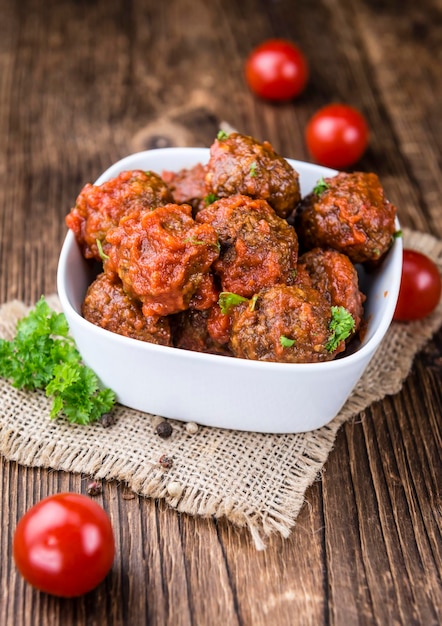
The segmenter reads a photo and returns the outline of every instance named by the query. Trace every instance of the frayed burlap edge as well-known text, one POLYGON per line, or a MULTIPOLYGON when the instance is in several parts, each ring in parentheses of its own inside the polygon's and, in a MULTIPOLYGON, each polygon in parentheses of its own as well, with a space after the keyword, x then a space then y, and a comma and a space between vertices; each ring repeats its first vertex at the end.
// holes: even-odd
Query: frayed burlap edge
MULTIPOLYGON (((29 393, 14 389, 5 380, 0 380, 0 453, 6 458, 27 466, 36 466, 79 473, 101 479, 121 481, 141 496, 163 499, 176 510, 195 516, 225 518, 235 525, 248 528, 258 549, 265 548, 265 538, 274 533, 287 537, 304 502, 306 490, 318 476, 333 446, 338 429, 348 419, 357 415, 372 403, 399 391, 410 370, 414 356, 439 328, 442 322, 442 302, 436 311, 424 320, 410 324, 393 324, 360 381, 338 416, 327 425, 313 432, 293 435, 273 435, 225 430, 200 426, 196 432, 189 430, 184 423, 171 420, 173 435, 165 441, 156 436, 155 429, 160 417, 117 406, 116 411, 117 423, 106 430, 99 424, 83 427, 71 425, 62 420, 49 420, 49 402, 42 392, 29 393), (166 470, 158 462, 163 453, 173 459, 173 466, 166 470)), ((404 230, 404 245, 423 251, 435 260, 442 272, 442 242, 430 235, 404 230)), ((0 337, 11 338, 15 333, 17 320, 29 310, 22 302, 14 301, 0 307, 0 337)), ((60 309, 57 296, 49 296, 48 301, 56 309, 60 309)))

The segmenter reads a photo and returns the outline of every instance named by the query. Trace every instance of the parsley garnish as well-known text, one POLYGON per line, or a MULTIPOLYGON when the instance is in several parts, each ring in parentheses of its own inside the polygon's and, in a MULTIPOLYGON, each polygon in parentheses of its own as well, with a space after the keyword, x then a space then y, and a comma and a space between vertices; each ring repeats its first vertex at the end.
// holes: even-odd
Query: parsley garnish
POLYGON ((219 130, 217 134, 217 139, 220 141, 225 139, 229 136, 228 135, 224 130, 219 130))
POLYGON ((282 347, 287 348, 291 347, 294 345, 295 341, 294 339, 291 339, 283 335, 281 335, 280 338, 280 343, 282 347))
POLYGON ((236 306, 243 302, 249 302, 249 309, 252 313, 255 309, 256 303, 260 294, 256 294, 250 299, 231 292, 221 292, 218 299, 218 304, 223 314, 229 314, 232 307, 236 306))
POLYGON ((334 352, 337 348, 340 342, 348 338, 355 328, 355 321, 354 319, 347 309, 341 306, 332 306, 331 308, 332 318, 329 325, 329 328, 331 335, 325 347, 330 352, 334 352))
POLYGON ((221 247, 220 243, 218 240, 214 243, 208 242, 204 240, 200 240, 194 237, 188 237, 183 240, 183 243, 188 243, 192 245, 204 245, 213 246, 217 248, 218 252, 220 251, 221 247))
POLYGON ((96 243, 99 255, 102 261, 104 262, 104 261, 109 259, 109 257, 108 255, 104 253, 101 240, 97 239, 96 238, 96 243))
POLYGON ((313 189, 313 193, 319 196, 320 195, 327 189, 329 188, 329 184, 325 181, 323 177, 321 177, 318 181, 316 185, 313 189))
POLYGON ((218 303, 223 314, 229 314, 232 307, 236 306, 242 302, 248 301, 248 299, 244 297, 234 293, 230 292, 221 292, 219 296, 218 303))
POLYGON ((258 299, 259 295, 260 294, 254 294, 252 298, 250 300, 249 309, 252 313, 255 309, 256 303, 258 299))
POLYGON ((188 237, 183 240, 183 243, 188 243, 194 245, 203 245, 209 243, 203 240, 199 240, 194 237, 188 237))
POLYGON ((257 174, 257 165, 256 161, 253 161, 250 166, 250 175, 251 177, 255 177, 257 174))
POLYGON ((402 230, 398 230, 393 233, 392 238, 395 239, 401 238, 403 235, 402 230))
POLYGON ((67 322, 63 313, 57 313, 51 309, 43 296, 29 314, 18 322, 16 337, 10 341, 0 338, 0 376, 9 380, 15 388, 30 390, 43 389, 53 401, 49 417, 54 418, 64 414, 71 423, 85 424, 98 420, 102 414, 110 411, 115 403, 115 395, 113 391, 102 387, 98 378, 93 371, 82 363, 81 358, 74 341, 70 336, 67 322))
POLYGON ((206 206, 207 206, 213 203, 219 199, 214 193, 210 193, 204 198, 204 202, 206 206))

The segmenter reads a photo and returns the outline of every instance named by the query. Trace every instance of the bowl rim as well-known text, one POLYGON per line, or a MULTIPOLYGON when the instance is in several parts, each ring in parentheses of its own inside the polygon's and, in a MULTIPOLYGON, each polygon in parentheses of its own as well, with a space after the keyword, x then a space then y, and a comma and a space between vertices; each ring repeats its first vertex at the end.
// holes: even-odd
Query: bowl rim
MULTIPOLYGON (((367 342, 359 347, 352 353, 330 361, 314 363, 286 363, 254 360, 187 350, 175 347, 155 344, 120 335, 95 325, 83 318, 70 301, 65 280, 68 267, 68 258, 73 246, 77 245, 73 231, 68 230, 62 245, 57 268, 57 288, 62 310, 75 318, 76 323, 90 332, 96 332, 104 338, 112 335, 112 341, 123 346, 166 354, 173 354, 180 359, 193 359, 211 362, 231 364, 233 359, 236 368, 244 367, 274 370, 291 368, 294 373, 314 368, 319 371, 337 370, 343 367, 348 367, 369 359, 380 344, 392 321, 399 292, 403 245, 401 237, 396 237, 387 255, 394 255, 390 262, 394 264, 395 272, 399 273, 399 280, 392 282, 384 313, 379 324, 367 342)), ((173 154, 182 156, 199 154, 208 157, 210 148, 196 147, 170 147, 141 151, 130 154, 112 164, 97 178, 94 184, 99 185, 126 168, 132 161, 154 153, 173 154)), ((302 168, 314 170, 320 169, 323 175, 335 175, 337 171, 316 164, 284 157, 296 169, 296 164, 301 164, 302 168)), ((400 232, 400 224, 396 217, 396 230, 400 232)))

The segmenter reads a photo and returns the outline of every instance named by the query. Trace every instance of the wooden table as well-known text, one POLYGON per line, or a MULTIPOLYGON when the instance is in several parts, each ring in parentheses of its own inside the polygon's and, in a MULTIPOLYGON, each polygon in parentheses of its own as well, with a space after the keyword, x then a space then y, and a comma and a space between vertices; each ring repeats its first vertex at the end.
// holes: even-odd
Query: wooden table
MULTIPOLYGON (((55 291, 57 257, 65 234, 64 217, 84 183, 94 180, 110 163, 136 150, 166 146, 209 146, 223 120, 260 140, 268 139, 283 156, 308 160, 302 135, 308 118, 322 105, 336 99, 358 106, 366 115, 372 130, 370 148, 357 168, 377 172, 404 225, 442 236, 441 118, 442 8, 440 0, 403 1, 323 0, 317 1, 171 0, 167 2, 110 0, 80 1, 0 0, 0 303, 17 297, 29 303, 55 291), (248 91, 243 78, 244 58, 254 45, 276 35, 297 41, 310 62, 311 76, 308 88, 298 100, 277 107, 258 100, 248 91)), ((440 331, 416 360, 412 372, 399 395, 380 401, 342 429, 320 479, 310 488, 296 526, 287 541, 274 536, 265 552, 257 552, 247 533, 221 521, 192 519, 151 500, 127 499, 121 484, 106 484, 100 501, 110 514, 116 533, 117 555, 110 577, 95 591, 77 600, 61 600, 33 591, 15 572, 10 547, 16 522, 28 507, 46 495, 63 490, 86 492, 87 477, 21 467, 2 458, 0 465, 1 502, 0 521, 0 626, 41 625, 253 625, 404 624, 435 625, 442 622, 441 519, 441 401, 442 335, 440 331)))

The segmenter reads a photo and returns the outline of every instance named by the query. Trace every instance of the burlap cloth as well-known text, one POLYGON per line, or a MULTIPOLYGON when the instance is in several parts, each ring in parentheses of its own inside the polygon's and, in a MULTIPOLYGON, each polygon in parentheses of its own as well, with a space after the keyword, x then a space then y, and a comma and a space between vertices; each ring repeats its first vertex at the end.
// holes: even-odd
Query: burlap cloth
MULTIPOLYGON (((442 324, 442 301, 435 312, 424 321, 405 324, 393 323, 377 353, 341 412, 331 423, 311 433, 278 435, 238 432, 200 426, 196 433, 190 433, 185 423, 170 420, 174 431, 169 439, 161 439, 154 430, 160 418, 120 406, 116 408, 117 422, 108 429, 99 424, 88 426, 71 425, 62 420, 49 420, 49 402, 43 393, 18 391, 0 378, 0 453, 6 458, 27 466, 38 466, 79 473, 100 479, 121 481, 135 492, 144 496, 163 499, 174 509, 196 516, 225 516, 231 523, 249 528, 257 548, 264 548, 266 537, 275 532, 287 537, 303 504, 306 490, 319 474, 333 446, 339 426, 385 395, 397 393, 410 370, 414 356, 442 324), (163 453, 173 458, 173 466, 165 470, 158 462, 163 453)), ((436 261, 442 273, 442 242, 430 235, 404 230, 404 245, 423 251, 436 261)), ((22 302, 12 301, 0 307, 0 336, 10 339, 15 334, 16 322, 29 310, 22 302)), ((49 296, 48 300, 53 307, 59 309, 57 296, 49 296)))

